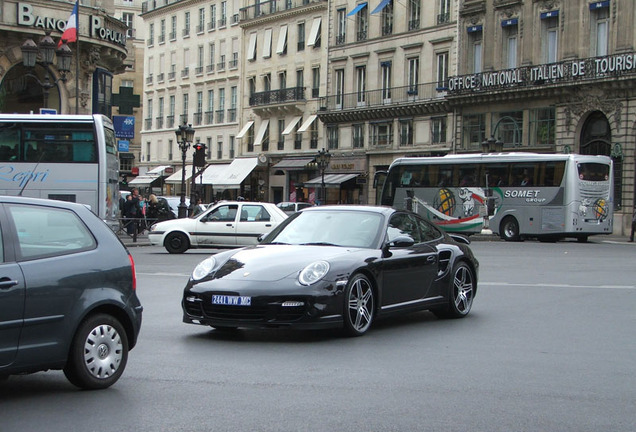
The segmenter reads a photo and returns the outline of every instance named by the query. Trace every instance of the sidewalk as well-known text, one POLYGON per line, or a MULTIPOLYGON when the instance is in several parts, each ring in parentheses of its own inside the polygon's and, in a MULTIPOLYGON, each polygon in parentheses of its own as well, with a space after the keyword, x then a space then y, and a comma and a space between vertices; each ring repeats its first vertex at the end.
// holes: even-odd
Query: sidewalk
POLYGON ((144 233, 137 235, 135 239, 131 236, 124 233, 119 233, 117 234, 120 239, 125 246, 128 247, 146 246, 150 246, 150 242, 149 242, 146 230, 144 233))

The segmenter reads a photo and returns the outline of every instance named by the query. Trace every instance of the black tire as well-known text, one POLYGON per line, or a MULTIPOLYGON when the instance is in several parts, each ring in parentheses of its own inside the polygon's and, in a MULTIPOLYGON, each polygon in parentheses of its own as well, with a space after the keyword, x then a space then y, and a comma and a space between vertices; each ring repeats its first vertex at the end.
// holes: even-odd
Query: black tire
POLYGON ((501 223, 500 228, 500 237, 506 241, 515 241, 515 242, 520 240, 519 229, 519 223, 515 218, 511 216, 506 216, 501 223))
POLYGON ((459 262, 454 266, 449 288, 449 298, 448 305, 444 308, 433 310, 434 314, 441 318, 462 318, 468 315, 472 307, 475 291, 475 277, 470 267, 464 262, 459 262))
POLYGON ((79 327, 72 342, 67 363, 64 369, 64 374, 73 385, 83 389, 103 389, 111 386, 119 379, 123 372, 127 363, 129 347, 126 333, 119 321, 110 315, 102 314, 96 314, 85 319, 79 327))
POLYGON ((355 274, 351 279, 345 291, 344 304, 344 331, 349 336, 362 336, 367 332, 371 325, 375 315, 375 297, 371 281, 364 274, 355 274))
POLYGON ((588 237, 587 235, 577 236, 577 242, 582 243, 587 243, 588 241, 588 237))
POLYGON ((164 246, 169 253, 174 254, 179 254, 183 253, 188 250, 190 246, 189 241, 186 235, 180 232, 174 232, 167 235, 164 242, 164 246))

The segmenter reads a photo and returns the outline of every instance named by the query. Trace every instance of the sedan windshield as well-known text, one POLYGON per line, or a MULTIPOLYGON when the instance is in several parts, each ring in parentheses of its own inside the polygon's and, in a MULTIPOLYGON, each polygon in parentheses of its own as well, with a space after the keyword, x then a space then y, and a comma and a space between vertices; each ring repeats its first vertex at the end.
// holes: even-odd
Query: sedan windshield
POLYGON ((382 224, 382 218, 381 214, 359 211, 311 211, 299 213, 297 217, 292 220, 277 234, 267 239, 267 243, 277 244, 312 245, 333 245, 347 247, 355 247, 370 248, 374 246, 381 232, 382 224))

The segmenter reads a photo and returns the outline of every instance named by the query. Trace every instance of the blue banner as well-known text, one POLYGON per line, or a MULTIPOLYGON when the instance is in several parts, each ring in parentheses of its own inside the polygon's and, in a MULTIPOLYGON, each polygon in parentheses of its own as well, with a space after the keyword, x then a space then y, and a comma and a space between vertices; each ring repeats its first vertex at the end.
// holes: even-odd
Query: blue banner
POLYGON ((113 122, 115 130, 115 134, 117 138, 131 139, 134 138, 135 132, 135 116, 113 116, 113 122))

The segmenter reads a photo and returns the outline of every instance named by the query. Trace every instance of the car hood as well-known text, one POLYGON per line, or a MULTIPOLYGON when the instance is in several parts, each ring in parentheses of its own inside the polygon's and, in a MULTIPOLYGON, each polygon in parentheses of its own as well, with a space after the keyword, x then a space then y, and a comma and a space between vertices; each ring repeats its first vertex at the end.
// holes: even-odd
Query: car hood
POLYGON ((156 231, 165 232, 177 229, 185 231, 190 231, 196 224, 197 220, 189 218, 181 218, 179 219, 175 219, 159 222, 155 224, 151 234, 156 231))
POLYGON ((215 273, 213 279, 272 282, 289 277, 295 277, 304 267, 313 262, 321 260, 329 262, 334 268, 333 263, 342 264, 347 261, 351 261, 356 254, 364 251, 368 254, 371 250, 330 246, 273 245, 258 245, 238 250, 225 261, 215 273))

